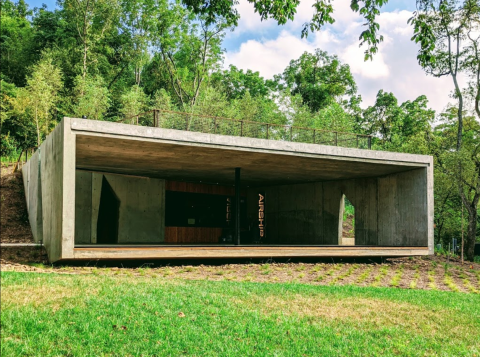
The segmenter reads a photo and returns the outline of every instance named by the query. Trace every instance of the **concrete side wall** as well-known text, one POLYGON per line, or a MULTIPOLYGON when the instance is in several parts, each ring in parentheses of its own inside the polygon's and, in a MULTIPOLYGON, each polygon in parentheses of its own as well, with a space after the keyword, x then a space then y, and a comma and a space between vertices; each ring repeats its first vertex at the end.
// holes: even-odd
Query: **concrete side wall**
POLYGON ((28 162, 23 166, 22 171, 28 215, 33 237, 35 242, 39 242, 43 241, 42 206, 42 198, 40 185, 41 181, 40 176, 40 150, 37 150, 32 156, 28 162))
POLYGON ((75 200, 75 244, 87 244, 91 243, 92 205, 92 173, 90 172, 76 170, 76 177, 75 200))
POLYGON ((164 242, 165 222, 165 181, 160 179, 142 178, 137 177, 94 173, 77 170, 76 201, 75 199, 76 213, 75 244, 82 244, 96 243, 97 239, 96 235, 97 229, 98 211, 101 193, 101 183, 104 175, 110 185, 120 201, 118 231, 118 243, 159 243, 164 242))
POLYGON ((45 140, 27 164, 24 176, 27 180, 27 204, 32 231, 36 241, 43 241, 50 261, 73 258, 75 217, 75 137, 70 128, 70 120, 66 117, 45 140))
POLYGON ((408 246, 428 246, 433 237, 430 237, 429 226, 430 218, 428 200, 429 190, 427 184, 427 169, 419 169, 393 175, 378 179, 378 227, 379 245, 408 246))
POLYGON ((420 247, 430 246, 433 238, 430 231, 432 206, 428 204, 430 189, 428 185, 427 168, 422 168, 378 178, 367 178, 315 183, 257 188, 248 190, 249 207, 248 211, 249 221, 254 222, 259 210, 254 202, 258 192, 265 192, 266 244, 306 244, 337 245, 341 234, 342 198, 344 194, 355 207, 355 246, 397 246, 420 247))

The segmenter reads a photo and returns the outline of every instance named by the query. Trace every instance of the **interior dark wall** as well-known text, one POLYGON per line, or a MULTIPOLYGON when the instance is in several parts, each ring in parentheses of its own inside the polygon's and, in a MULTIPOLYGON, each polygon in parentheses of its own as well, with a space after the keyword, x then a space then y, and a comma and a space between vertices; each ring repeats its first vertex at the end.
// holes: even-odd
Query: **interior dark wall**
POLYGON ((105 176, 103 175, 98 217, 97 226, 97 244, 114 244, 118 243, 119 210, 121 203, 105 176))

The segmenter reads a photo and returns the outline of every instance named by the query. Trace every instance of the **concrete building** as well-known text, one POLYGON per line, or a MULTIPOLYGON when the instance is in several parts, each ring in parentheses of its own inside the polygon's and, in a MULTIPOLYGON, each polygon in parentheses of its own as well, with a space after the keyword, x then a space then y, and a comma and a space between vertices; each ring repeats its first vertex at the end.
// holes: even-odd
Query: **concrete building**
POLYGON ((71 118, 64 118, 25 165, 23 173, 29 218, 35 240, 44 242, 50 262, 65 260, 206 258, 274 257, 404 256, 433 254, 433 162, 431 156, 425 156, 292 142, 219 135, 71 118), (343 204, 345 196, 355 207, 355 239, 347 240, 342 236, 343 204))

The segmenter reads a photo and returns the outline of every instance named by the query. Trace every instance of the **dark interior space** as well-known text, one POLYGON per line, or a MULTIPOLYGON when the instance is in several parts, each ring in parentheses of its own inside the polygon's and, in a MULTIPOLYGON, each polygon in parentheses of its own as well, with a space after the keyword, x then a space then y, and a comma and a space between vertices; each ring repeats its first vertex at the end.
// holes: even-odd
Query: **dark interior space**
POLYGON ((97 244, 114 244, 118 243, 118 231, 119 215, 120 201, 104 175, 102 181, 99 209, 97 227, 97 244))

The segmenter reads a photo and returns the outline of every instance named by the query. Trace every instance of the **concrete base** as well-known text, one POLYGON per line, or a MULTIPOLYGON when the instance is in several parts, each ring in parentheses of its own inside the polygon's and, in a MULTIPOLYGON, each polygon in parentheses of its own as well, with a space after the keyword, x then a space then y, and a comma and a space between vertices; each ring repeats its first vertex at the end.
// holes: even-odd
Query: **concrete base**
POLYGON ((272 258, 289 257, 293 258, 322 257, 386 257, 421 256, 429 254, 428 248, 408 247, 283 247, 262 247, 225 246, 221 247, 123 247, 101 248, 94 247, 74 248, 74 259, 90 260, 103 259, 198 259, 223 258, 272 258))

